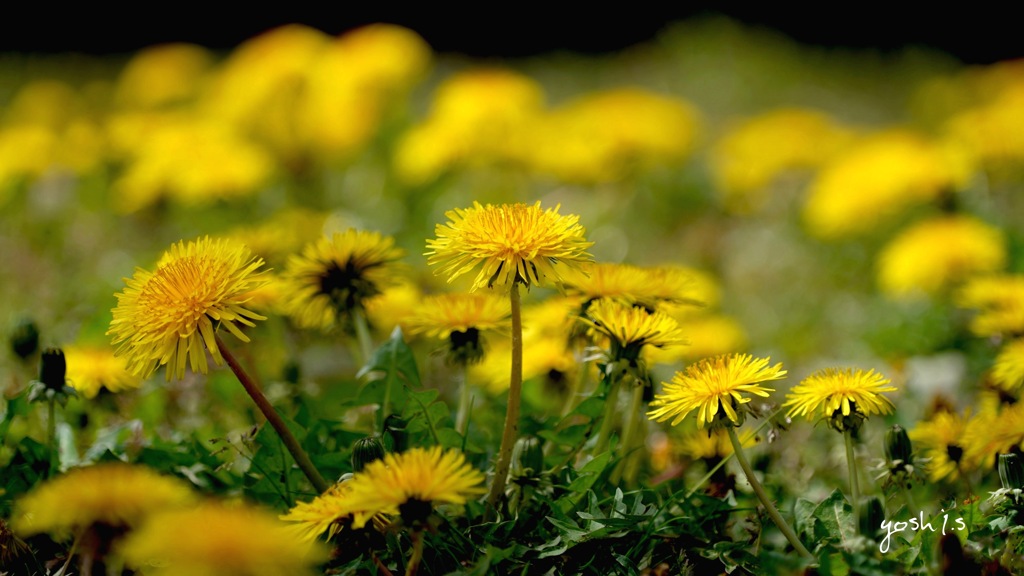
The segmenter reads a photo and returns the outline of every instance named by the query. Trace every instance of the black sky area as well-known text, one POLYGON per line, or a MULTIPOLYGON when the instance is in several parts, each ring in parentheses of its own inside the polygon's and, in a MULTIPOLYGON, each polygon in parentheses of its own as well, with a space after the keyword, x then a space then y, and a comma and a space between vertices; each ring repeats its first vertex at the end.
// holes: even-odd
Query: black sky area
POLYGON ((334 35, 369 22, 389 22, 415 29, 438 52, 455 52, 478 58, 523 57, 563 50, 595 54, 615 51, 651 39, 670 22, 705 16, 726 16, 746 24, 777 30, 804 44, 894 52, 913 46, 941 50, 969 64, 983 64, 1024 56, 1019 19, 980 6, 972 10, 883 10, 859 4, 827 3, 817 7, 780 7, 775 3, 758 3, 739 8, 708 8, 692 4, 678 7, 628 11, 590 7, 548 14, 524 8, 503 12, 499 5, 490 3, 472 8, 431 5, 431 9, 338 6, 330 9, 276 8, 266 11, 218 12, 209 7, 205 10, 188 10, 176 4, 141 4, 131 8, 105 12, 94 7, 50 9, 38 6, 0 19, 0 52, 47 53, 125 54, 153 44, 178 41, 192 42, 216 49, 229 49, 263 31, 289 22, 304 23, 334 35))

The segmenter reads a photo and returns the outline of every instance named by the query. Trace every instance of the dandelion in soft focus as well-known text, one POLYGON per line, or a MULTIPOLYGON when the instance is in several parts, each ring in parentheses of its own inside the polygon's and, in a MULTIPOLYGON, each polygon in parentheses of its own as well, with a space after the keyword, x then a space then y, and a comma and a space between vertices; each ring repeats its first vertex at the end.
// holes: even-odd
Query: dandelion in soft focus
POLYGON ((184 43, 170 43, 145 48, 135 53, 122 70, 116 82, 114 99, 120 109, 156 109, 189 104, 196 99, 213 64, 213 55, 201 46, 184 43))
POLYGON ((1006 344, 999 352, 994 363, 991 374, 992 380, 995 385, 1009 392, 1014 392, 1020 389, 1024 381, 1024 339, 1016 339, 1006 344))
POLYGON ((284 264, 288 256, 299 251, 306 245, 316 241, 322 234, 327 218, 325 213, 298 207, 288 207, 276 211, 267 219, 258 223, 242 225, 233 229, 226 234, 230 238, 248 246, 253 253, 261 257, 269 264, 275 267, 284 264))
POLYGON ((972 275, 995 272, 1003 268, 1007 259, 1004 236, 998 228, 970 216, 947 216, 918 222, 902 232, 883 249, 878 257, 878 284, 883 293, 893 297, 910 297, 917 294, 936 295, 962 282, 972 275))
POLYGON ((136 375, 128 372, 126 360, 122 357, 115 356, 114 349, 108 346, 81 346, 65 346, 64 351, 67 363, 67 376, 69 383, 79 394, 88 399, 95 398, 102 389, 115 393, 140 387, 142 380, 136 375))
POLYGON ((969 415, 942 410, 935 413, 930 419, 919 422, 909 433, 911 439, 920 447, 922 455, 929 460, 926 471, 931 481, 955 480, 974 467, 964 459, 965 453, 963 440, 969 415))
MULTIPOLYGON (((421 560, 423 551, 423 530, 429 527, 429 521, 436 505, 463 505, 470 499, 485 493, 483 474, 469 465, 462 453, 454 450, 445 451, 436 446, 429 449, 417 448, 398 454, 388 453, 384 459, 371 462, 360 472, 356 473, 349 483, 349 503, 353 510, 364 510, 369 514, 385 514, 399 517, 403 525, 412 531, 413 548, 406 574, 415 574, 421 560)), ((368 520, 370 515, 355 515, 353 528, 361 528, 368 520)))
POLYGON ((423 298, 422 290, 414 283, 407 281, 399 281, 397 284, 383 288, 379 294, 365 300, 364 305, 369 323, 382 333, 390 333, 397 327, 403 328, 403 332, 407 332, 410 321, 417 310, 423 298))
POLYGON ((725 428, 737 459, 752 489, 776 525, 798 552, 805 557, 813 557, 778 511, 754 474, 735 429, 743 424, 750 410, 751 394, 765 398, 774 390, 763 383, 783 379, 786 373, 781 364, 769 365, 769 358, 756 358, 748 354, 732 354, 703 359, 676 373, 671 382, 664 382, 662 390, 650 404, 649 419, 660 422, 671 420, 672 427, 677 425, 696 410, 698 431, 707 426, 710 433, 725 428))
POLYGON ((698 137, 700 120, 697 110, 688 102, 679 98, 632 87, 621 87, 585 94, 536 119, 530 125, 527 163, 532 170, 572 182, 597 183, 615 181, 655 166, 673 166, 682 164, 693 150, 698 137))
POLYGON ((654 310, 670 304, 695 306, 706 304, 705 296, 717 297, 712 286, 705 283, 706 277, 698 278, 693 270, 680 267, 641 267, 627 264, 611 263, 587 263, 567 273, 562 281, 565 292, 570 295, 577 295, 584 299, 584 309, 589 301, 601 298, 615 299, 654 310))
POLYGON ((460 392, 456 420, 456 431, 467 434, 471 395, 467 369, 469 365, 478 363, 486 356, 486 342, 488 334, 506 334, 511 327, 511 312, 508 300, 492 293, 479 293, 432 294, 424 299, 409 321, 410 333, 423 335, 446 342, 443 351, 448 364, 460 369, 460 392))
POLYGON ((851 146, 823 167, 811 184, 803 210, 803 217, 812 234, 821 238, 836 239, 871 231, 880 223, 895 217, 909 207, 935 201, 962 188, 970 174, 970 165, 965 157, 948 148, 927 140, 912 132, 892 130, 869 137, 851 146))
POLYGON ((363 315, 366 300, 381 293, 382 289, 397 282, 398 263, 405 252, 394 246, 394 238, 375 232, 350 229, 345 232, 322 237, 304 248, 301 253, 290 257, 281 275, 288 303, 287 312, 299 327, 328 331, 337 328, 352 329, 363 315))
POLYGON ((964 461, 969 464, 973 463, 978 467, 991 470, 994 466, 998 454, 1007 453, 1018 449, 1024 436, 1024 404, 1018 403, 1000 406, 988 403, 979 403, 977 412, 967 420, 962 438, 962 445, 964 449, 964 461))
POLYGON ((562 271, 578 267, 593 258, 585 251, 593 244, 586 240, 577 216, 558 214, 559 207, 543 210, 539 202, 532 204, 482 205, 476 202, 472 207, 445 212, 449 222, 436 226, 434 239, 427 239, 427 264, 439 266, 435 273, 448 276, 448 282, 479 268, 470 291, 482 288, 495 288, 510 295, 512 342, 509 396, 501 444, 489 501, 495 507, 504 493, 519 417, 522 381, 522 327, 520 285, 529 288, 557 283, 562 277, 562 271))
POLYGON ((397 144, 394 161, 395 169, 399 177, 410 184, 426 184, 447 171, 456 167, 487 165, 503 162, 516 162, 526 155, 528 145, 524 136, 526 128, 543 110, 544 92, 540 84, 525 75, 506 69, 478 69, 451 75, 440 84, 435 93, 428 118, 423 123, 411 128, 397 144))
POLYGON ((37 486, 17 501, 11 516, 11 526, 16 533, 23 536, 46 533, 57 540, 75 538, 83 572, 95 562, 102 562, 124 535, 138 528, 152 515, 164 510, 183 507, 192 503, 196 497, 189 487, 180 480, 162 475, 143 466, 131 466, 118 462, 100 464, 71 470, 64 474, 37 486))
POLYGON ((770 111, 742 121, 729 129, 714 145, 710 161, 717 188, 727 208, 735 212, 743 213, 760 210, 772 197, 771 185, 787 174, 810 171, 820 167, 838 153, 853 140, 853 134, 825 114, 814 110, 795 108, 783 108, 770 111))
POLYGON ((148 575, 159 576, 220 576, 224 575, 277 576, 284 574, 299 576, 317 574, 316 566, 328 558, 327 549, 319 542, 302 540, 288 525, 282 522, 269 511, 243 504, 230 505, 207 502, 198 506, 155 514, 124 540, 120 549, 128 566, 148 575))
POLYGON ((1024 275, 986 275, 972 278, 966 281, 956 294, 956 302, 960 307, 978 310, 970 322, 971 331, 978 336, 987 337, 999 337, 1024 335, 1024 275))
POLYGON ((174 244, 163 256, 153 273, 138 267, 131 279, 127 279, 124 291, 115 295, 118 301, 107 335, 112 336, 117 356, 125 359, 129 372, 144 379, 160 367, 166 366, 166 380, 183 378, 187 363, 194 372, 207 373, 206 351, 210 354, 216 364, 220 365, 224 362, 215 340, 216 329, 223 327, 245 343, 250 340, 238 326, 254 326, 254 320, 266 319, 248 309, 248 294, 263 284, 262 259, 253 256, 244 245, 204 237, 198 240, 174 244))
POLYGON ((989 88, 987 94, 995 94, 989 100, 955 114, 946 124, 946 135, 950 140, 963 147, 988 168, 996 170, 1019 167, 1024 159, 1024 135, 1014 127, 1024 124, 1024 83, 1020 82, 1018 70, 1015 84, 1001 87, 989 88))

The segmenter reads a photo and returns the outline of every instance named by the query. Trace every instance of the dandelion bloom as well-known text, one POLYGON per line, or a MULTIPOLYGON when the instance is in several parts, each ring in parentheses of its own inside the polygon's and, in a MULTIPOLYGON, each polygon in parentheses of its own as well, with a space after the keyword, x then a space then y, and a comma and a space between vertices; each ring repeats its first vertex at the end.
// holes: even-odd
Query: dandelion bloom
POLYGON ((578 216, 557 214, 560 206, 542 211, 539 201, 532 206, 523 203, 483 206, 476 202, 473 207, 445 212, 450 222, 436 225, 436 239, 428 240, 428 264, 440 266, 439 272, 449 275, 449 282, 480 265, 481 269, 475 279, 471 291, 484 287, 496 286, 506 290, 517 282, 530 286, 541 285, 560 280, 559 265, 574 267, 591 260, 590 255, 584 251, 593 244, 584 238, 584 229, 578 222, 578 216))
POLYGON ((818 417, 828 419, 840 413, 845 417, 857 412, 865 416, 890 413, 894 408, 893 403, 880 393, 896 391, 895 387, 889 385, 891 381, 873 370, 866 371, 851 369, 828 368, 811 374, 790 391, 783 406, 791 406, 787 416, 806 416, 811 419, 818 417))
POLYGON ((263 263, 262 259, 253 256, 245 246, 230 241, 206 238, 174 244, 163 256, 153 273, 138 267, 132 279, 126 279, 126 290, 115 295, 118 301, 108 333, 117 349, 115 354, 126 358, 128 371, 142 378, 148 377, 160 366, 167 365, 166 376, 168 380, 184 377, 186 361, 194 371, 205 373, 208 369, 204 345, 218 366, 224 362, 215 340, 216 327, 222 326, 244 342, 250 341, 237 325, 254 326, 253 321, 266 318, 247 309, 249 293, 264 283, 263 273, 257 271, 263 263))
MULTIPOLYGON (((484 475, 466 463, 464 455, 457 451, 443 451, 439 446, 428 449, 415 448, 400 454, 388 453, 384 459, 371 462, 349 482, 351 486, 350 504, 354 510, 397 515, 401 514, 407 525, 424 521, 434 505, 445 503, 463 505, 471 498, 485 492, 483 487, 484 475)), ((354 519, 353 527, 358 528, 364 526, 368 518, 365 514, 354 519)))
POLYGON ((679 267, 663 267, 645 268, 627 264, 607 263, 586 263, 578 268, 567 272, 563 281, 567 293, 580 295, 588 299, 613 298, 651 308, 667 303, 707 304, 709 299, 718 300, 717 288, 712 279, 695 271, 679 267))
POLYGON ((127 371, 125 359, 115 356, 113 349, 108 346, 69 346, 64 348, 67 366, 67 377, 70 384, 79 394, 89 399, 96 397, 103 387, 111 392, 118 392, 139 387, 142 379, 127 371))
POLYGON ((59 537, 99 524, 113 527, 134 528, 150 515, 158 511, 187 504, 194 500, 194 494, 184 482, 141 466, 132 466, 121 463, 105 463, 74 469, 40 485, 17 501, 12 518, 12 529, 25 536, 44 532, 59 537))
POLYGON ((646 346, 661 347, 684 344, 686 341, 679 325, 673 318, 661 312, 650 312, 644 308, 623 303, 611 299, 603 298, 594 301, 587 307, 586 314, 580 320, 594 329, 597 333, 606 337, 611 341, 613 355, 618 351, 624 352, 629 358, 636 358, 642 348, 646 346), (627 351, 636 353, 631 355, 627 351))
POLYGON ((992 379, 996 385, 1007 391, 1013 391, 1019 388, 1024 381, 1024 339, 1017 339, 1006 344, 1000 351, 995 361, 992 373, 992 379))
POLYGON ((698 411, 697 427, 702 428, 707 424, 712 424, 721 407, 734 426, 742 423, 737 409, 752 400, 743 393, 767 397, 774 389, 763 386, 763 382, 782 379, 787 374, 780 363, 769 367, 767 358, 755 358, 748 354, 733 354, 704 359, 675 374, 671 382, 663 382, 663 390, 649 405, 655 409, 648 412, 648 416, 653 420, 661 422, 672 418, 672 426, 677 425, 694 410, 698 411))
POLYGON ((930 219, 915 224, 898 235, 881 251, 878 262, 878 282, 882 292, 895 297, 906 297, 916 293, 935 294, 962 281, 970 275, 995 272, 1005 265, 1007 258, 1004 235, 998 228, 972 217, 956 215, 930 219))
POLYGON ((957 293, 957 304, 962 307, 979 310, 970 323, 971 331, 976 335, 985 337, 1007 335, 1024 334, 1024 275, 996 275, 971 278, 957 293))
POLYGON ((363 309, 365 300, 380 293, 382 288, 395 282, 396 265, 404 251, 394 246, 394 239, 378 232, 350 229, 345 232, 323 237, 305 247, 301 254, 291 256, 282 275, 286 293, 291 295, 287 309, 288 313, 301 327, 328 330, 349 320, 354 311, 363 309))
POLYGON ((422 334, 449 341, 448 358, 457 365, 476 362, 482 359, 484 353, 483 334, 490 332, 509 332, 511 325, 511 306, 508 300, 492 293, 457 293, 433 295, 424 299, 421 305, 409 320, 410 333, 422 334))
POLYGON ((327 559, 327 552, 320 544, 301 540, 290 527, 262 509, 242 505, 228 506, 210 502, 194 508, 163 512, 154 516, 125 540, 121 549, 128 565, 150 576, 201 576, 242 575, 246 576, 313 575, 315 565, 327 559))
MULTIPOLYGON (((928 460, 926 468, 929 477, 934 483, 947 478, 952 479, 959 477, 965 454, 963 438, 967 428, 967 419, 958 414, 943 410, 935 414, 930 420, 920 422, 909 432, 909 436, 928 460)), ((963 467, 965 470, 973 468, 973 465, 963 467)))
POLYGON ((351 504, 351 490, 350 481, 335 483, 329 490, 309 502, 301 502, 292 507, 287 514, 278 517, 282 520, 293 523, 295 533, 304 541, 315 541, 326 531, 328 539, 333 538, 347 524, 351 524, 355 517, 360 517, 364 523, 366 518, 373 516, 375 525, 384 528, 387 522, 383 516, 375 516, 353 508, 351 504))

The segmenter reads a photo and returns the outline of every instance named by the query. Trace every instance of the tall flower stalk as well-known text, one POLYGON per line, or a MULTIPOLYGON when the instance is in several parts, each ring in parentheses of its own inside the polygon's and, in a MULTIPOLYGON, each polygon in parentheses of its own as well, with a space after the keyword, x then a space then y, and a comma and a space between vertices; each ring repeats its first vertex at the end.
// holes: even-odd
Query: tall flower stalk
POLYGON ((497 289, 508 292, 510 302, 512 342, 509 392, 505 420, 493 480, 487 499, 492 509, 496 509, 503 497, 511 462, 512 450, 517 438, 522 386, 522 329, 520 285, 527 287, 549 284, 561 278, 560 269, 572 268, 591 259, 585 250, 592 244, 585 240, 583 228, 575 215, 564 216, 557 213, 559 208, 544 210, 537 204, 483 205, 474 202, 473 207, 446 212, 449 222, 435 226, 436 239, 427 239, 428 264, 439 265, 438 274, 448 274, 449 281, 480 267, 470 291, 482 288, 497 289))

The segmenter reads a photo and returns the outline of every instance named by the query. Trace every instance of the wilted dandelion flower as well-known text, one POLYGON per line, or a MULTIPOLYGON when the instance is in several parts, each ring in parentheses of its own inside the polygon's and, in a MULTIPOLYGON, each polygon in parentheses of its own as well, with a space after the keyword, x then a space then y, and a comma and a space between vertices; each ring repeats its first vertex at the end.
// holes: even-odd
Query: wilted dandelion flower
POLYGON ((880 253, 878 263, 878 284, 883 292, 893 297, 906 297, 916 293, 935 294, 973 275, 997 271, 1004 266, 1007 258, 1003 233, 997 228, 972 217, 956 215, 931 219, 916 223, 893 239, 880 253))
POLYGON ((766 397, 774 390, 763 386, 763 382, 782 379, 786 374, 780 362, 770 367, 768 358, 755 358, 748 354, 733 354, 704 359, 688 366, 684 371, 676 372, 671 382, 663 383, 663 391, 649 404, 654 409, 648 412, 650 419, 660 422, 671 419, 671 425, 676 426, 688 415, 696 409, 698 428, 719 423, 735 427, 743 423, 745 405, 752 400, 744 394, 766 397), (722 412, 728 419, 722 418, 722 412))
POLYGON ((1012 335, 1024 335, 1024 275, 996 275, 976 277, 968 280, 956 295, 957 304, 964 308, 977 309, 977 313, 971 321, 970 326, 972 332, 976 335, 986 337, 1012 335))
MULTIPOLYGON (((349 482, 351 487, 349 502, 353 509, 401 516, 406 526, 415 526, 424 523, 436 504, 465 504, 468 500, 485 492, 483 487, 484 475, 466 463, 464 455, 456 450, 446 451, 436 446, 429 449, 415 448, 400 454, 388 453, 384 459, 371 462, 349 482)), ((364 526, 368 516, 355 517, 353 527, 358 528, 364 526)))
POLYGON ((484 287, 498 287, 507 291, 516 282, 526 286, 543 285, 560 279, 559 266, 575 267, 592 259, 585 250, 593 244, 584 238, 584 229, 578 222, 578 216, 557 214, 560 206, 542 211, 539 201, 533 205, 522 204, 490 205, 483 206, 476 202, 473 207, 445 212, 449 223, 436 225, 436 239, 427 239, 428 264, 440 266, 438 273, 447 274, 450 281, 480 266, 481 270, 475 278, 471 291, 484 287))
POLYGON ((80 394, 86 398, 94 398, 102 388, 115 393, 141 386, 141 378, 128 372, 125 358, 115 356, 113 348, 106 346, 69 346, 64 348, 67 365, 67 377, 70 385, 80 394))
POLYGON ((279 576, 283 574, 299 576, 315 574, 314 566, 327 559, 327 550, 317 542, 304 541, 286 524, 267 511, 246 505, 227 505, 209 502, 193 508, 165 512, 155 515, 126 539, 121 548, 127 564, 145 574, 155 576, 279 576))
POLYGON ((322 238, 304 248, 301 254, 290 257, 281 278, 284 283, 285 293, 290 295, 287 306, 288 313, 300 327, 328 330, 339 325, 346 326, 351 320, 352 313, 363 309, 365 300, 380 293, 385 286, 395 283, 396 264, 405 252, 394 246, 394 238, 375 232, 350 229, 345 232, 322 238))
POLYGON ((412 334, 425 334, 430 337, 448 341, 448 359, 457 364, 465 364, 479 361, 484 355, 483 335, 489 332, 509 331, 511 325, 509 300, 492 293, 457 293, 427 296, 408 322, 412 334))
POLYGON ((891 381, 873 370, 827 368, 813 373, 791 389, 783 406, 791 406, 787 416, 806 416, 812 420, 825 418, 834 429, 841 431, 859 426, 863 419, 874 414, 889 414, 894 408, 893 403, 881 393, 897 391, 896 387, 889 385, 891 381))
POLYGON ((135 528, 150 515, 161 510, 185 505, 193 501, 195 496, 185 483, 177 479, 161 475, 147 468, 119 463, 104 463, 86 467, 73 469, 62 475, 41 484, 17 501, 11 520, 13 530, 22 535, 48 533, 58 538, 98 525, 121 529, 135 528))
POLYGON ((245 246, 228 241, 204 237, 198 240, 174 244, 163 256, 153 273, 138 267, 122 293, 116 294, 118 300, 107 335, 112 336, 117 355, 126 358, 128 371, 144 379, 160 366, 167 365, 167 380, 184 377, 186 362, 197 372, 207 373, 206 350, 218 365, 224 362, 214 338, 217 328, 222 326, 244 342, 250 341, 237 325, 254 326, 253 320, 266 319, 247 307, 249 293, 264 283, 262 273, 257 271, 263 263, 262 259, 252 256, 245 246))

